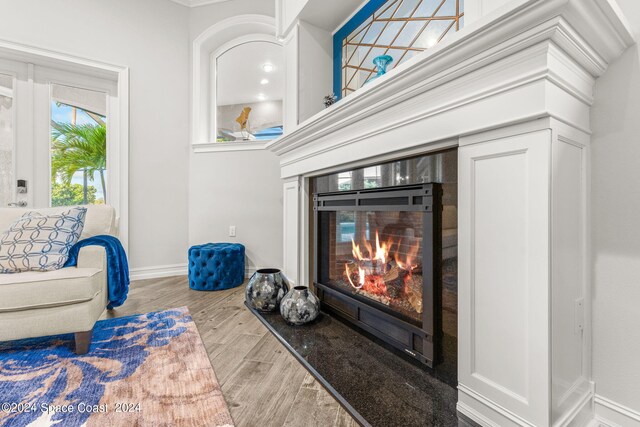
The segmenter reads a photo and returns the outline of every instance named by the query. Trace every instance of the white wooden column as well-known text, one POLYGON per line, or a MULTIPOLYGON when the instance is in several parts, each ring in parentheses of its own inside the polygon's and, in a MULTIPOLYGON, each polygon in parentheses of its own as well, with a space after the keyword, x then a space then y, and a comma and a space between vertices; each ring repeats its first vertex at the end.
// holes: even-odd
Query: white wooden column
POLYGON ((285 82, 283 108, 284 112, 283 116, 284 122, 284 133, 290 132, 297 127, 299 114, 299 39, 298 26, 297 22, 288 33, 283 41, 285 64, 285 82))
POLYGON ((293 285, 300 283, 299 274, 299 257, 300 249, 299 244, 300 240, 299 237, 301 221, 300 220, 300 185, 297 177, 294 179, 285 181, 283 185, 283 229, 284 233, 283 238, 283 271, 286 276, 293 285))
POLYGON ((589 381, 588 352, 584 340, 584 310, 586 294, 586 179, 588 167, 586 151, 588 136, 550 118, 531 122, 460 139, 459 155, 459 410, 486 425, 515 426, 542 426, 558 425, 573 418, 581 411, 589 411, 588 403, 592 397, 589 381))

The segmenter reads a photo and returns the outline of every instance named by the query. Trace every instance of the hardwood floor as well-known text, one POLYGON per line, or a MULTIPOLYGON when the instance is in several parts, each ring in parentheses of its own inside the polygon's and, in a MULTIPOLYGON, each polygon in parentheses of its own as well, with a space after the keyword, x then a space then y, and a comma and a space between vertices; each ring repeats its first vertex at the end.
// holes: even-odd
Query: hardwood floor
POLYGON ((143 280, 132 282, 126 304, 108 313, 104 317, 116 317, 187 306, 198 328, 233 418, 237 426, 290 426, 354 426, 358 425, 338 403, 277 340, 244 305, 244 286, 225 291, 201 292, 189 289, 187 278, 182 277, 143 280))

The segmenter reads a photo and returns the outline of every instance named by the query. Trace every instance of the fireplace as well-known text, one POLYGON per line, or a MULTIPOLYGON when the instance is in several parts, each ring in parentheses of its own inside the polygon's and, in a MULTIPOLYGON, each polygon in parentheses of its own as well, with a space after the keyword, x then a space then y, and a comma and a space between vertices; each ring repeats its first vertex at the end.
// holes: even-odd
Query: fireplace
POLYGON ((457 302, 456 273, 456 226, 451 224, 451 215, 455 217, 456 167, 456 151, 450 151, 398 161, 317 178, 313 197, 314 223, 313 229, 315 246, 313 259, 315 288, 324 308, 431 368, 443 360, 443 317, 448 324, 444 328, 455 338, 457 302), (442 288, 443 274, 454 280, 447 290, 442 288), (447 213, 447 231, 443 227, 443 211, 447 213), (447 308, 442 306, 443 295, 448 304, 447 308))
MULTIPOLYGON (((266 147, 279 156, 283 186, 283 270, 298 283, 319 282, 315 249, 311 195, 339 191, 340 181, 317 187, 319 175, 357 165, 457 147, 459 179, 455 191, 459 233, 459 257, 445 260, 445 233, 448 227, 443 224, 442 341, 444 360, 436 369, 446 365, 447 337, 456 333, 459 353, 457 369, 458 411, 479 424, 552 426, 588 423, 593 417, 594 399, 591 364, 591 313, 589 230, 590 116, 596 80, 635 41, 629 26, 614 2, 590 0, 526 1, 482 0, 465 10, 466 27, 450 38, 327 109, 298 123, 266 147), (460 265, 454 287, 446 272, 451 265, 460 265)), ((364 302, 321 282, 318 291, 335 298, 355 323, 373 302, 364 302)), ((394 328, 402 319, 380 308, 377 313, 408 344, 404 328, 394 328)), ((431 179, 394 183, 404 185, 437 182, 443 184, 443 223, 447 223, 447 189, 442 181, 431 179)), ((394 186, 385 179, 378 187, 394 186)), ((292 79, 294 94, 298 80, 292 79)), ((404 346, 410 351, 421 346, 404 346)), ((343 191, 367 189, 363 186, 343 191)))

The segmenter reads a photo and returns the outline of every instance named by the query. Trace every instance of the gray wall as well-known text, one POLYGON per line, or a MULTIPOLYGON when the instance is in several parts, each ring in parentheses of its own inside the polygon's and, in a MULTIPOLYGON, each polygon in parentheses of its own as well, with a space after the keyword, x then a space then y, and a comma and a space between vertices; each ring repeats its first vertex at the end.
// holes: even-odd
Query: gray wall
MULTIPOLYGON (((640 47, 636 44, 626 51, 597 82, 595 103, 592 113, 592 198, 593 312, 593 371, 596 384, 596 393, 634 410, 640 413, 640 185, 640 47)), ((640 39, 640 2, 636 0, 616 0, 634 29, 636 40, 640 39)))

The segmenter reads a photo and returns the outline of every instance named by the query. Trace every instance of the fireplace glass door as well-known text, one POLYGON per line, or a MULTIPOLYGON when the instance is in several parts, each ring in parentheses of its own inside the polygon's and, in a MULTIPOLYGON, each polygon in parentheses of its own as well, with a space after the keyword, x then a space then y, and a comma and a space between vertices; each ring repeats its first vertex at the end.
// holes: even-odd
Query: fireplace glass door
POLYGON ((423 303, 423 213, 402 211, 356 211, 347 210, 328 212, 329 239, 328 244, 328 268, 322 282, 341 291, 364 298, 405 320, 418 326, 422 325, 423 303))
POLYGON ((442 189, 440 184, 433 183, 314 194, 316 258, 316 289, 325 307, 338 312, 352 322, 414 357, 430 365, 438 359, 438 348, 441 326, 440 310, 442 189))

